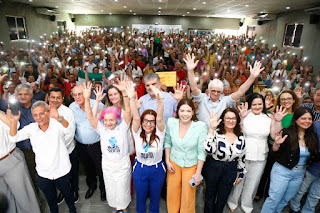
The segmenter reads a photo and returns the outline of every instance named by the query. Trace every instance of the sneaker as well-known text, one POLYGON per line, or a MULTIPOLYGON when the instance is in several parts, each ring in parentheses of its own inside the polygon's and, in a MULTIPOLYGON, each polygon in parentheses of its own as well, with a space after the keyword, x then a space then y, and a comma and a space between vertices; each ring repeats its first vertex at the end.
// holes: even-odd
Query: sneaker
POLYGON ((57 203, 59 206, 62 202, 63 204, 64 198, 61 192, 60 192, 57 198, 57 203))
POLYGON ((76 192, 74 194, 74 203, 77 203, 79 200, 79 194, 80 193, 76 192))

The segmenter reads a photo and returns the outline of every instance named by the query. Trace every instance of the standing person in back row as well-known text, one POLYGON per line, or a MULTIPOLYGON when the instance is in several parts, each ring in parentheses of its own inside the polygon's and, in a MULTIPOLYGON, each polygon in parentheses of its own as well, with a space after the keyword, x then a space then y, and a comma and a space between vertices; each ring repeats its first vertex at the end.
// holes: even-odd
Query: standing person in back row
MULTIPOLYGON (((76 86, 73 90, 73 96, 75 100, 69 107, 73 112, 75 119, 76 127, 75 138, 77 142, 76 146, 80 161, 83 162, 86 174, 86 182, 89 188, 86 193, 85 198, 88 199, 93 195, 97 187, 97 181, 96 176, 99 175, 99 182, 100 196, 102 201, 106 201, 106 195, 104 182, 101 164, 102 155, 100 145, 100 137, 98 133, 93 129, 87 118, 85 110, 85 100, 83 94, 83 90, 82 86, 76 86)), ((90 104, 93 108, 95 101, 90 99, 90 104)), ((103 107, 103 103, 99 103, 99 110, 103 107)))
POLYGON ((206 123, 208 128, 210 126, 208 118, 210 114, 213 110, 218 113, 219 118, 224 109, 228 107, 232 107, 239 98, 244 95, 246 91, 250 88, 256 78, 259 77, 260 73, 265 68, 261 68, 261 62, 256 61, 253 68, 250 65, 250 77, 240 87, 237 91, 228 96, 221 96, 223 89, 224 84, 221 80, 217 79, 212 80, 208 85, 209 93, 209 98, 205 93, 201 93, 197 86, 197 83, 195 79, 194 71, 199 61, 194 62, 195 58, 194 55, 190 56, 188 53, 185 60, 187 66, 188 72, 188 77, 190 84, 191 91, 194 98, 199 105, 199 121, 202 121, 206 123))

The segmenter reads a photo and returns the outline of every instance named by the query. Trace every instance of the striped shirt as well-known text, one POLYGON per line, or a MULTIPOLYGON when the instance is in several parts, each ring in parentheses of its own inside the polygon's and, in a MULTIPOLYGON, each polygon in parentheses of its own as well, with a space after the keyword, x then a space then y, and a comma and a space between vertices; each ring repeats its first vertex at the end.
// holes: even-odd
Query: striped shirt
POLYGON ((238 137, 234 142, 235 143, 231 144, 226 140, 226 138, 224 134, 218 134, 216 130, 215 129, 214 134, 215 135, 208 134, 207 138, 204 145, 205 147, 205 151, 209 154, 216 160, 230 162, 234 161, 238 161, 238 166, 237 164, 238 172, 238 178, 243 178, 245 171, 245 140, 243 134, 238 137))
POLYGON ((320 119, 320 112, 317 112, 315 108, 313 103, 306 103, 301 105, 304 107, 308 107, 307 108, 311 109, 312 113, 314 117, 313 121, 316 122, 314 121, 319 121, 320 119))

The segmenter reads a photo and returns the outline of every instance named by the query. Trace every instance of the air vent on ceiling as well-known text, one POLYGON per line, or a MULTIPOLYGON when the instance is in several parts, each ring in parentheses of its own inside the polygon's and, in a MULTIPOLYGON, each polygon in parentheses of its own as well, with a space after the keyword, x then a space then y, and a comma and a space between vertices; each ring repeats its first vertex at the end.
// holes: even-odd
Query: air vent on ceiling
POLYGON ((276 19, 276 15, 274 15, 266 13, 259 13, 259 14, 253 17, 253 19, 260 21, 267 21, 274 20, 276 19))

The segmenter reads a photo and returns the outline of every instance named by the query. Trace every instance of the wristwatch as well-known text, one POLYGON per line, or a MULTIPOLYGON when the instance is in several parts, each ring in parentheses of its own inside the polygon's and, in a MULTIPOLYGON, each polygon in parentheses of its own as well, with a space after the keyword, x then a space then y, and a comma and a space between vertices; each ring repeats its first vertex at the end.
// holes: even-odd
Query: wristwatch
POLYGON ((61 116, 61 119, 57 119, 57 121, 61 123, 62 122, 65 120, 63 116, 61 116))

